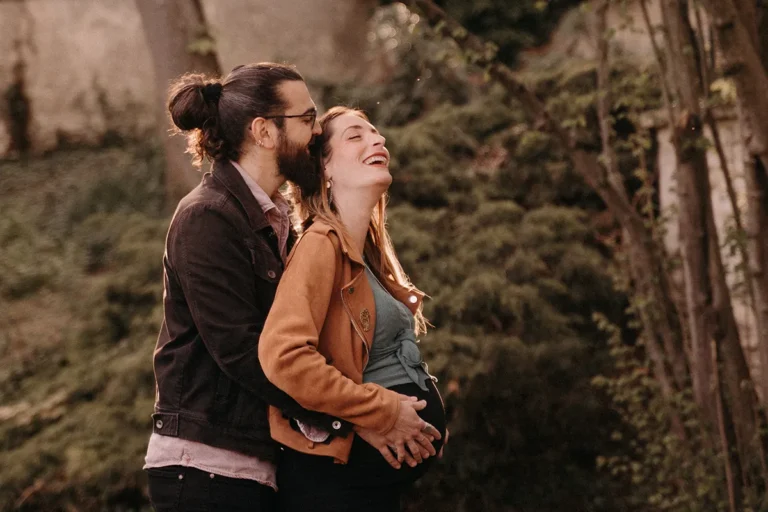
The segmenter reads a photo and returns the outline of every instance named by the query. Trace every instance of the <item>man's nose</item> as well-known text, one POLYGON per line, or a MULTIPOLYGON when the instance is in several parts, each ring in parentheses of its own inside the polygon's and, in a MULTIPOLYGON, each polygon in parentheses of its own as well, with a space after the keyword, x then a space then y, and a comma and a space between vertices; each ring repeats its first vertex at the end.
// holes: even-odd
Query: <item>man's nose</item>
POLYGON ((316 120, 314 123, 313 127, 312 132, 313 135, 318 136, 322 134, 322 129, 320 123, 316 120))

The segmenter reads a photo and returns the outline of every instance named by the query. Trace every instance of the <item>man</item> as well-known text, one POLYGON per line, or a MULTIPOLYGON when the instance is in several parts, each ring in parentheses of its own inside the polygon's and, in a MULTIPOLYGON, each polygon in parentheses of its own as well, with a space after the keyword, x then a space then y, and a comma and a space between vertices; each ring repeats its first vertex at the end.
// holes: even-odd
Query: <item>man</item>
POLYGON ((267 381, 258 363, 257 342, 283 269, 283 263, 293 241, 288 216, 288 206, 277 189, 290 177, 300 182, 303 173, 314 173, 309 147, 320 131, 316 121, 316 108, 300 75, 292 67, 266 63, 235 68, 223 82, 207 82, 200 76, 184 76, 172 86, 169 111, 180 131, 190 132, 190 148, 199 156, 214 160, 212 171, 180 202, 168 231, 164 261, 164 317, 154 356, 157 393, 153 425, 145 466, 149 473, 150 498, 157 511, 194 510, 210 505, 209 510, 271 510, 275 486, 275 462, 279 447, 271 440, 267 420, 267 402, 281 408, 286 414, 336 435, 347 435, 351 425, 334 418, 305 410, 267 381))

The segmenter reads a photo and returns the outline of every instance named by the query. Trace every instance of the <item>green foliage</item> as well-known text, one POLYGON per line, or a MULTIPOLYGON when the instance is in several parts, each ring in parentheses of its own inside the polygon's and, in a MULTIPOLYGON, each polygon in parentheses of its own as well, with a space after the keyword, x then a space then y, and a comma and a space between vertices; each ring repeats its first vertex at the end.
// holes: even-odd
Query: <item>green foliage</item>
POLYGON ((442 6, 451 17, 455 19, 470 32, 494 43, 498 48, 498 59, 511 67, 516 63, 520 51, 545 44, 561 16, 570 8, 577 6, 581 2, 574 0, 523 0, 512 2, 504 0, 477 0, 470 2, 459 0, 437 0, 437 4, 442 6))
POLYGON ((149 337, 155 335, 162 318, 162 312, 159 306, 162 288, 162 270, 161 264, 167 222, 148 218, 136 214, 122 219, 123 227, 122 232, 111 251, 106 256, 111 262, 114 275, 91 300, 86 301, 86 310, 88 314, 88 321, 82 335, 81 343, 96 347, 118 342, 130 335, 137 335, 149 337))
POLYGON ((611 335, 610 352, 617 372, 609 376, 598 376, 593 379, 594 386, 609 396, 622 416, 623 427, 614 431, 610 437, 617 442, 617 447, 598 458, 598 466, 617 480, 625 483, 626 492, 622 497, 621 510, 632 511, 658 510, 663 511, 729 511, 728 498, 722 485, 724 461, 710 448, 715 440, 707 439, 704 429, 699 425, 692 396, 682 393, 668 400, 663 398, 657 382, 647 365, 642 363, 642 346, 634 347, 625 344, 618 329, 603 318, 598 317, 601 327, 611 335), (684 442, 677 434, 673 417, 685 428, 687 438, 684 442))
MULTIPOLYGON (((139 510, 146 506, 145 477, 141 470, 154 394, 151 355, 161 315, 163 241, 168 219, 160 214, 161 176, 155 152, 140 148, 113 148, 100 151, 62 153, 38 160, 1 165, 0 178, 9 194, 1 199, 16 216, 7 215, 2 222, 2 247, 13 248, 17 258, 7 260, 12 271, 57 269, 45 283, 67 299, 58 313, 73 326, 63 334, 63 346, 48 346, 35 339, 24 340, 27 353, 13 354, 20 364, 0 374, 0 510, 139 510)), ((16 297, 16 309, 24 310, 24 297, 16 297)))
POLYGON ((379 124, 387 126, 400 126, 417 118, 422 114, 443 103, 460 104, 466 103, 472 95, 473 86, 468 82, 468 71, 465 63, 451 41, 442 41, 426 36, 432 31, 401 3, 396 3, 377 10, 372 21, 371 41, 367 58, 380 64, 380 74, 375 81, 369 77, 363 85, 359 82, 339 84, 316 84, 322 91, 322 103, 328 106, 343 104, 363 109, 379 124))
POLYGON ((491 335, 479 332, 475 335, 461 335, 441 329, 421 343, 426 358, 431 361, 430 369, 440 375, 447 408, 452 415, 450 440, 443 457, 407 497, 405 510, 449 510, 459 512, 517 510, 525 512, 571 510, 613 510, 611 482, 595 473, 595 458, 606 443, 615 418, 590 388, 589 380, 594 359, 586 345, 577 340, 528 346, 513 337, 491 335))
POLYGON ((0 254, 0 296, 9 299, 19 299, 36 292, 45 287, 54 287, 57 278, 61 271, 60 266, 54 257, 60 250, 56 241, 38 229, 23 222, 20 218, 4 208, 0 210, 0 246, 2 250, 0 254))
MULTIPOLYGON (((432 296, 426 303, 425 315, 436 328, 423 338, 421 347, 445 394, 452 434, 445 457, 407 498, 409 510, 560 510, 565 502, 575 509, 613 510, 615 490, 623 485, 596 471, 595 458, 613 447, 609 433, 619 425, 617 416, 598 397, 589 380, 599 372, 608 370, 603 334, 595 326, 591 314, 599 312, 621 322, 625 301, 613 288, 609 261, 594 237, 588 212, 577 207, 579 195, 571 186, 578 183, 560 151, 545 134, 529 130, 520 110, 508 107, 501 91, 491 88, 461 106, 442 104, 402 127, 381 127, 391 152, 393 177, 389 224, 402 263, 416 285, 432 296), (531 194, 526 185, 535 179, 540 181, 540 194, 531 194)), ((599 201, 583 201, 587 208, 598 208, 599 201)))

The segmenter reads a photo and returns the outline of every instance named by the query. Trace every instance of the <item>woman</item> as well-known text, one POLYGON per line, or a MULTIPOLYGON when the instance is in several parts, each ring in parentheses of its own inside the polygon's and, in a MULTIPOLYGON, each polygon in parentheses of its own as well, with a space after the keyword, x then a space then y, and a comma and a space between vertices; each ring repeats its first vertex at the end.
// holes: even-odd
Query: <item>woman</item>
POLYGON ((383 138, 360 111, 337 106, 322 116, 324 173, 320 185, 306 190, 293 185, 294 211, 303 223, 304 233, 292 252, 260 339, 258 356, 268 379, 308 409, 330 414, 355 424, 356 435, 325 441, 322 435, 270 408, 270 434, 285 447, 278 469, 279 500, 284 511, 400 510, 400 492, 426 472, 446 430, 443 403, 420 355, 415 336, 425 330, 421 293, 407 280, 385 228, 386 191, 393 180, 388 170, 389 156, 383 138), (404 447, 390 442, 396 416, 406 397, 417 397, 424 434, 404 447), (400 468, 410 453, 415 460, 400 468), (395 461, 390 448, 398 455, 395 461))

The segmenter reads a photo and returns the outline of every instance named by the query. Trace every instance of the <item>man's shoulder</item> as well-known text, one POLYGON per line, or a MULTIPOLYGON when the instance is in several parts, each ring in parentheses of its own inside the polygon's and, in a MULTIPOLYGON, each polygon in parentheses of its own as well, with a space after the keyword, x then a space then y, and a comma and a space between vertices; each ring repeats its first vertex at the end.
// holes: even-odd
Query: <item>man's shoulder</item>
POLYGON ((206 183, 204 178, 203 182, 196 187, 180 200, 175 211, 169 227, 169 236, 174 236, 178 234, 195 232, 197 236, 202 236, 209 241, 213 238, 221 239, 234 236, 241 237, 235 233, 247 231, 248 222, 245 214, 238 209, 231 195, 226 189, 221 189, 210 186, 206 183))
POLYGON ((246 214, 237 208, 232 194, 225 187, 218 185, 210 174, 206 174, 198 185, 179 201, 174 214, 174 221, 177 222, 184 219, 195 218, 212 215, 216 216, 246 218, 246 214))
POLYGON ((210 173, 206 173, 203 177, 200 183, 178 202, 177 213, 188 210, 193 210, 215 209, 224 207, 231 200, 231 193, 224 187, 219 185, 210 173))

